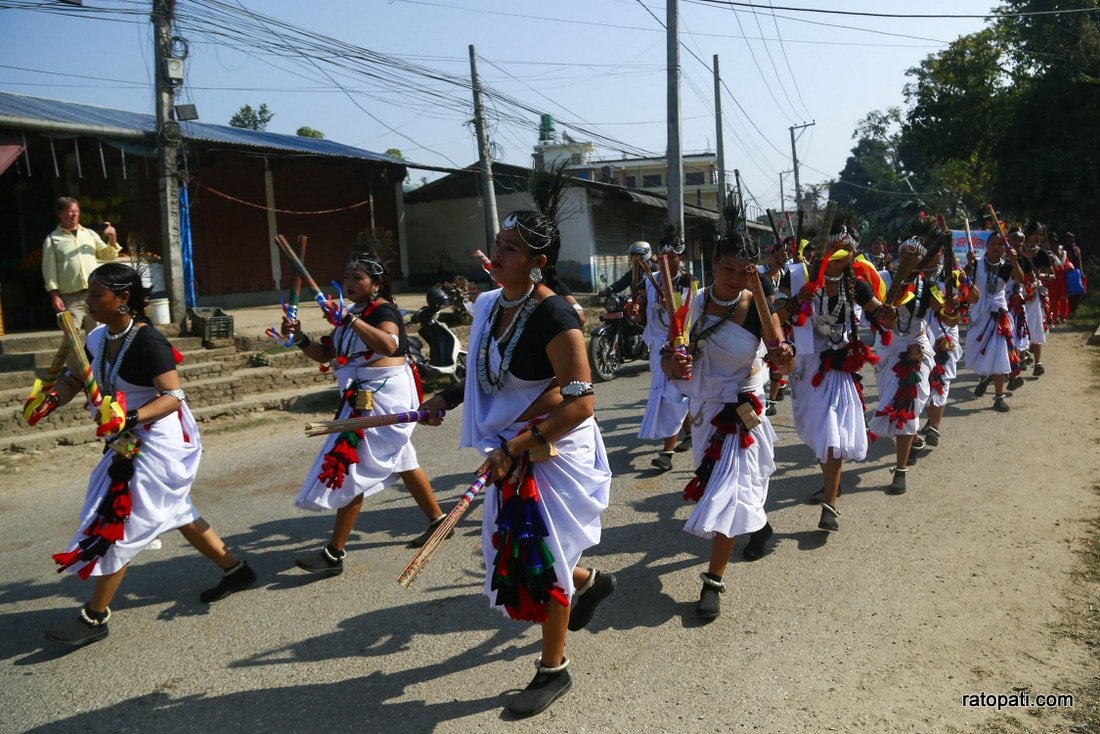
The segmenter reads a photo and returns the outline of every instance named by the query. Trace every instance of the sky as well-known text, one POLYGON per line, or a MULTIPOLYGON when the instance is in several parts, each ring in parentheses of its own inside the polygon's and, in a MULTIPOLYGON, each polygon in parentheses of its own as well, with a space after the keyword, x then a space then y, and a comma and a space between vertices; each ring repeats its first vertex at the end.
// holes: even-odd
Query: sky
MULTIPOLYGON (((469 44, 475 45, 481 82, 489 91, 485 110, 495 159, 528 166, 541 112, 551 113, 572 139, 595 141, 598 158, 664 154, 667 148, 665 0, 368 0, 177 0, 178 34, 186 41, 185 80, 176 101, 195 103, 202 122, 225 124, 243 104, 265 105, 275 114, 267 130, 292 135, 302 125, 322 131, 328 139, 378 152, 397 147, 407 160, 435 166, 464 167, 478 160, 469 87, 469 44)), ((780 208, 780 172, 789 204, 793 189, 790 126, 814 123, 797 134, 802 187, 838 176, 850 151, 854 127, 869 111, 904 105, 905 71, 959 36, 984 28, 983 18, 912 19, 866 17, 767 9, 777 6, 883 13, 982 14, 994 6, 993 0, 758 0, 756 10, 709 0, 680 0, 682 150, 686 153, 716 150, 712 56, 719 55, 726 167, 740 170, 748 200, 763 208, 780 208)), ((0 0, 0 87, 3 91, 147 113, 154 111, 150 0, 85 0, 79 8, 54 0, 0 0)), ((414 181, 440 174, 413 170, 414 181)))

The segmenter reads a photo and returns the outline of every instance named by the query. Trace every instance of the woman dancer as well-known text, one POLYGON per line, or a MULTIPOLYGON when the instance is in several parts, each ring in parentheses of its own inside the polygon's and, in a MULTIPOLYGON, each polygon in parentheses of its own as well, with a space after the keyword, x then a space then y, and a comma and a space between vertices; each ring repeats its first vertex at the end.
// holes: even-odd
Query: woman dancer
MULTIPOLYGON (((763 409, 765 368, 760 358, 762 322, 754 304, 749 278, 758 278, 755 263, 759 249, 743 234, 735 231, 718 241, 712 260, 715 282, 695 300, 687 355, 678 353, 669 344, 662 348, 662 368, 676 387, 690 398, 694 457, 698 468, 684 492, 685 499, 698 502, 684 528, 687 532, 712 540, 708 570, 701 574, 703 584, 696 612, 701 619, 712 620, 720 615, 720 594, 726 590, 723 578, 737 535, 752 533, 745 555, 752 561, 760 557, 772 532, 764 508, 770 475, 774 472, 774 444, 776 436, 763 409), (680 379, 691 370, 691 380, 680 379)), ((789 343, 782 342, 769 351, 769 361, 780 372, 789 367, 794 355, 789 343)), ((779 320, 769 312, 776 333, 780 333, 779 320)))
POLYGON ((476 301, 470 343, 477 351, 477 374, 429 399, 422 408, 437 414, 465 402, 460 446, 476 448, 487 456, 481 467, 498 486, 486 493, 483 515, 482 546, 487 573, 483 590, 494 606, 514 619, 542 624, 542 647, 535 677, 507 706, 511 714, 522 717, 540 713, 572 686, 565 650, 566 630, 579 630, 589 622, 596 606, 616 588, 614 576, 577 566, 584 551, 600 541, 600 515, 608 504, 611 475, 600 431, 593 417, 594 399, 585 345, 574 311, 553 292, 560 237, 553 219, 534 211, 516 211, 505 217, 492 253, 492 276, 503 287, 483 294, 476 301))
MULTIPOLYGON (((199 514, 188 496, 200 463, 201 443, 197 426, 187 406, 176 367, 176 352, 161 333, 150 325, 144 311, 145 291, 138 272, 126 265, 111 262, 95 269, 90 276, 85 312, 100 324, 87 335, 87 351, 101 394, 126 405, 125 420, 101 421, 97 433, 106 438, 107 450, 90 476, 79 529, 66 552, 52 556, 62 569, 77 573, 81 578, 96 577, 94 590, 78 616, 47 631, 47 639, 75 647, 101 640, 108 635, 109 605, 119 588, 131 560, 149 543, 168 530, 178 529, 189 543, 223 570, 221 582, 200 594, 200 602, 210 603, 251 585, 258 577, 247 564, 231 553, 211 526, 199 514)), ((82 391, 82 383, 67 372, 40 410, 41 416, 70 401, 82 391)))
MULTIPOLYGON (((344 294, 353 304, 330 336, 314 341, 300 330, 300 324, 283 319, 283 334, 295 333, 295 344, 313 361, 332 363, 342 401, 336 418, 412 411, 419 402, 419 393, 407 360, 407 343, 402 316, 393 303, 384 263, 368 253, 358 253, 346 265, 343 284, 344 294)), ((325 442, 294 502, 297 507, 313 511, 337 510, 329 543, 319 551, 296 559, 295 564, 305 571, 326 576, 340 575, 344 570, 345 546, 366 497, 385 489, 400 477, 431 524, 426 532, 409 544, 422 544, 443 517, 426 475, 419 465, 411 439, 414 424, 402 424, 330 435, 325 442)))
MULTIPOLYGON (((644 280, 647 318, 643 338, 648 345, 651 376, 651 385, 638 436, 644 440, 663 440, 662 448, 657 457, 650 463, 662 472, 672 470, 672 458, 677 446, 678 435, 685 421, 688 409, 687 399, 670 383, 661 368, 660 348, 666 342, 670 323, 668 310, 663 302, 661 290, 654 278, 648 277, 644 280)), ((685 249, 684 242, 677 237, 666 237, 661 240, 659 252, 667 257, 674 287, 682 296, 686 295, 691 286, 689 274, 680 272, 681 259, 685 249)))
MULTIPOLYGON (((889 303, 880 308, 872 317, 879 325, 890 329, 891 338, 879 347, 879 360, 875 366, 880 405, 868 424, 868 430, 879 436, 894 436, 896 444, 896 462, 892 481, 887 491, 893 495, 906 492, 906 471, 917 432, 919 417, 929 397, 929 377, 933 364, 933 352, 924 327, 924 318, 928 309, 930 296, 925 279, 919 273, 912 288, 898 304, 889 303)), ((926 249, 915 240, 905 244, 905 248, 917 248, 922 259, 926 249)))
POLYGON ((929 340, 933 344, 934 365, 929 375, 929 399, 925 406, 927 418, 925 425, 919 432, 929 450, 939 446, 942 422, 952 382, 956 376, 958 363, 962 356, 962 345, 960 341, 958 325, 960 318, 959 302, 967 299, 968 290, 963 271, 956 269, 951 272, 944 273, 938 281, 935 275, 931 276, 928 291, 931 301, 925 317, 925 324, 929 340), (946 285, 951 278, 951 291, 949 296, 946 285))
POLYGON ((1013 342, 1006 292, 1006 284, 1013 279, 1020 283, 1026 280, 1014 250, 1009 250, 1006 258, 1005 240, 996 233, 989 237, 984 256, 971 263, 973 284, 969 296, 971 320, 967 333, 964 352, 966 365, 980 376, 974 391, 976 398, 984 395, 990 383, 994 384, 995 392, 993 407, 997 412, 1009 412, 1004 389, 1006 375, 1013 379, 1019 378, 1019 358, 1013 342))
POLYGON ((823 471, 824 487, 808 498, 809 503, 822 505, 819 528, 831 532, 839 531, 837 499, 840 493, 840 478, 844 461, 861 461, 866 458, 868 444, 860 370, 867 361, 878 361, 859 338, 855 306, 859 305, 869 317, 874 317, 881 305, 866 282, 856 278, 852 265, 856 245, 843 226, 829 237, 827 260, 821 282, 807 285, 797 269, 791 271, 793 297, 778 303, 780 321, 793 317, 796 358, 790 381, 793 419, 799 436, 814 452, 823 471))

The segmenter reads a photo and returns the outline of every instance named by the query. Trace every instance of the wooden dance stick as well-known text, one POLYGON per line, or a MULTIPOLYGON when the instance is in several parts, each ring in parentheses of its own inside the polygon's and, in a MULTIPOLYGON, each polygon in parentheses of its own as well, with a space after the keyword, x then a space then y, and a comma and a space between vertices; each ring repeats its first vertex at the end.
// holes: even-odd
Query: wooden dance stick
POLYGON ((102 403, 102 396, 86 354, 82 338, 74 317, 70 311, 63 311, 58 314, 58 321, 69 343, 81 373, 80 378, 83 383, 89 401, 92 406, 98 408, 102 403))
POLYGON ((337 420, 331 420, 307 423, 305 427, 306 436, 317 436, 356 430, 423 421, 433 417, 433 412, 425 410, 400 413, 367 416, 337 420))
POLYGON ((48 369, 46 376, 42 379, 35 379, 30 394, 25 402, 22 415, 25 421, 30 424, 31 418, 44 401, 58 380, 66 365, 72 346, 68 339, 63 339, 48 369))
POLYGON ((818 235, 813 261, 807 276, 813 278, 813 282, 819 287, 824 275, 824 270, 832 253, 825 253, 833 221, 835 218, 838 206, 836 202, 829 200, 827 204, 818 235))
MULTIPOLYGON (((300 294, 303 281, 302 275, 296 271, 290 294, 290 306, 296 309, 300 302, 300 294)), ((298 240, 300 261, 304 264, 305 257, 308 244, 308 237, 304 235, 299 235, 298 240)))
POLYGON ((777 245, 782 246, 782 238, 779 230, 777 226, 771 209, 766 209, 766 213, 768 217, 777 245))
POLYGON ((408 588, 419 574, 423 571, 424 567, 451 533, 459 521, 488 482, 489 472, 487 471, 478 475, 477 479, 466 491, 443 521, 439 525, 424 545, 415 555, 404 570, 398 577, 397 581, 403 588, 408 588))
POLYGON ((281 235, 277 235, 274 239, 276 244, 289 259, 298 275, 304 279, 314 293, 315 298, 323 299, 324 295, 316 282, 310 274, 303 263, 293 251, 290 246, 285 237, 281 235))
POLYGON ((967 242, 968 252, 973 253, 975 248, 974 248, 972 240, 972 235, 968 216, 964 210, 963 215, 964 226, 967 242))
MULTIPOLYGON (((677 307, 671 270, 668 255, 662 255, 658 258, 660 282, 655 284, 662 305, 670 316, 675 314, 677 307)), ((670 339, 674 336, 671 332, 672 326, 672 322, 670 318, 670 339)))
POLYGON ((782 341, 782 337, 774 322, 767 297, 763 289, 760 275, 755 266, 749 266, 746 270, 749 286, 752 293, 754 305, 757 311, 761 326, 761 335, 765 345, 770 350, 778 348, 782 341))

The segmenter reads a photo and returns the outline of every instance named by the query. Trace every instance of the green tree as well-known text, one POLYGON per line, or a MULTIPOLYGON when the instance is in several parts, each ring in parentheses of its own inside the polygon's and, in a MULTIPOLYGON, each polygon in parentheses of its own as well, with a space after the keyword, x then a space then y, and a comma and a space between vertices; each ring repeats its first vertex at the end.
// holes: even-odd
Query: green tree
POLYGON ((322 139, 325 137, 324 133, 320 131, 307 126, 301 126, 296 132, 297 136, 316 139, 322 139))
POLYGON ((262 131, 266 130, 268 124, 274 116, 268 109, 265 103, 261 103, 258 109, 254 110, 251 106, 247 104, 241 107, 240 110, 231 117, 228 124, 234 127, 262 131))
POLYGON ((401 150, 396 148, 388 148, 384 153, 384 155, 401 160, 405 160, 401 150))

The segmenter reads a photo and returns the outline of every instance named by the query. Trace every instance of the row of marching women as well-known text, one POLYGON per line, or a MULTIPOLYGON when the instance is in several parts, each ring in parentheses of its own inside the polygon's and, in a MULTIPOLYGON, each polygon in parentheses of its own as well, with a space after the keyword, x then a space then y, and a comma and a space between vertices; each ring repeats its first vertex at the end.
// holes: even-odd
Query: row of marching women
MULTIPOLYGON (((639 436, 663 442, 654 466, 669 472, 675 449, 692 450, 692 473, 682 496, 694 505, 684 530, 710 542, 695 611, 705 621, 719 617, 726 570, 738 536, 747 538, 742 554, 749 561, 765 556, 773 530, 765 511, 777 437, 770 422, 779 380, 788 381, 794 427, 821 469, 821 488, 808 499, 822 506, 818 529, 838 532, 843 466, 865 460, 871 439, 894 437, 896 456, 886 491, 901 495, 916 452, 939 445, 950 386, 962 357, 958 325, 969 303, 965 363, 994 389, 994 409, 1007 411, 1008 390, 1017 390, 1024 337, 1034 358, 1034 375, 1042 375, 1043 284, 1054 277, 1052 261, 1041 256, 1042 227, 1029 228, 1018 245, 1006 250, 1006 238, 993 237, 983 255, 960 267, 943 232, 903 244, 889 286, 859 248, 855 232, 838 222, 806 247, 777 248, 759 271, 760 248, 736 225, 713 246, 711 285, 698 290, 681 270, 682 240, 673 233, 660 245, 665 265, 655 273, 647 263, 650 248, 638 248, 647 288, 653 375, 639 436), (863 372, 873 366, 880 399, 869 408, 863 390, 863 372)), ((424 515, 429 527, 408 545, 421 548, 406 573, 418 572, 478 494, 485 493, 481 537, 488 604, 513 619, 541 625, 542 641, 534 678, 507 706, 516 717, 539 714, 572 687, 566 637, 585 628, 618 584, 613 574, 582 563, 582 556, 601 541, 601 514, 609 506, 612 475, 596 415, 596 398, 578 313, 561 295, 555 270, 562 239, 551 204, 505 216, 486 265, 495 285, 472 304, 469 371, 464 380, 426 398, 409 357, 404 321, 392 298, 389 268, 379 253, 356 253, 346 264, 339 298, 318 298, 332 329, 327 335, 306 335, 291 302, 276 337, 334 372, 340 407, 293 503, 300 509, 335 513, 328 542, 294 561, 299 569, 323 577, 343 573, 348 539, 366 498, 402 480, 424 515), (474 449, 482 462, 469 489, 449 516, 442 512, 411 441, 415 425, 436 426, 461 406, 460 448, 474 449)), ((92 272, 86 310, 99 324, 81 344, 73 331, 44 384, 36 385, 24 414, 32 424, 83 392, 106 450, 90 478, 79 529, 66 550, 54 556, 61 568, 97 578, 91 596, 72 619, 46 633, 51 640, 76 647, 106 638, 112 601, 130 561, 160 534, 175 529, 222 569, 222 577, 199 597, 207 604, 256 584, 258 575, 222 541, 189 500, 202 446, 176 367, 180 356, 144 316, 145 289, 138 274, 126 265, 107 264, 92 272), (75 370, 63 370, 67 357, 76 356, 75 370)), ((299 256, 279 243, 302 277, 313 282, 299 256)))

